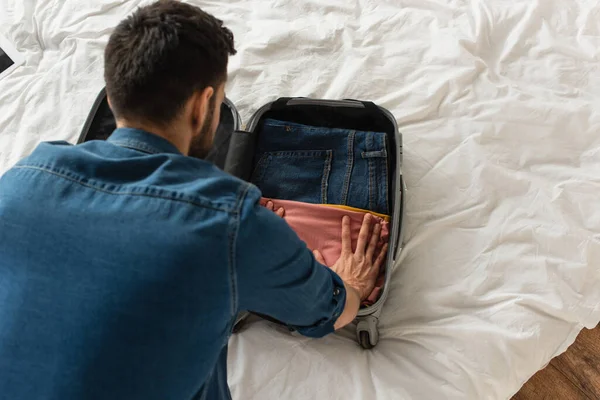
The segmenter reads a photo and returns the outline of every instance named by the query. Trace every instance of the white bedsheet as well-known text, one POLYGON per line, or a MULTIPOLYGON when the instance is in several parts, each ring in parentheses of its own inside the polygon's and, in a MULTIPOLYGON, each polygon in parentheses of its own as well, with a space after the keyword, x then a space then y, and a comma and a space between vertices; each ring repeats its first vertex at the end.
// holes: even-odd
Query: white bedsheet
MULTIPOLYGON (((582 326, 594 327, 600 319, 600 206, 600 6, 596 0, 472 0, 237 0, 192 1, 225 20, 235 33, 239 54, 231 59, 228 93, 246 120, 261 104, 280 96, 370 99, 394 112, 404 136, 404 171, 407 187, 405 251, 393 274, 391 293, 380 321, 382 339, 374 351, 362 351, 352 339, 336 334, 318 341, 293 337, 261 321, 231 339, 229 375, 234 399, 506 399, 518 390, 524 381, 572 343, 582 326)), ((75 141, 98 90, 102 87, 102 51, 112 27, 143 1, 93 0, 0 0, 0 30, 25 54, 26 64, 0 82, 0 174, 42 141, 64 139, 75 141)))

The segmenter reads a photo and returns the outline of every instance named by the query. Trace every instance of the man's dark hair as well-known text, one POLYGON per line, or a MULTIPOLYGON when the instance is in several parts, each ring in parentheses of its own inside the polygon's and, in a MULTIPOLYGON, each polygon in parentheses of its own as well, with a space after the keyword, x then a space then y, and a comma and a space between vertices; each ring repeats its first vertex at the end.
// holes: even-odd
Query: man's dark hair
POLYGON ((230 30, 223 26, 222 21, 194 6, 172 0, 161 0, 148 6, 140 8, 118 25, 112 34, 105 50, 105 77, 107 93, 111 101, 111 108, 117 118, 148 120, 159 125, 166 125, 175 118, 195 91, 201 91, 210 86, 215 89, 226 80, 228 56, 236 53, 234 46, 233 35, 230 30))

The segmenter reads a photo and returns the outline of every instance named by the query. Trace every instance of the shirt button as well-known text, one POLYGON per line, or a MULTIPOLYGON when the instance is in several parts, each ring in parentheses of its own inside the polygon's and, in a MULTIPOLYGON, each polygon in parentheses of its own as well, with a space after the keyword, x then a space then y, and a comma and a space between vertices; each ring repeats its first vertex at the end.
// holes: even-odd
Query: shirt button
POLYGON ((335 288, 333 292, 334 296, 338 296, 340 294, 340 290, 339 288, 335 288))

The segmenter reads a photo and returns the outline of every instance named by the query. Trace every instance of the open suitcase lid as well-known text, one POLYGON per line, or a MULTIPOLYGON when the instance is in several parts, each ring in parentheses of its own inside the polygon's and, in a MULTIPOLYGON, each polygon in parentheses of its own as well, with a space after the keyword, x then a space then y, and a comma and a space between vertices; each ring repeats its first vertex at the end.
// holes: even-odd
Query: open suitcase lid
MULTIPOLYGON (((116 128, 116 124, 113 113, 109 107, 105 88, 103 88, 98 95, 85 123, 77 143, 81 143, 92 140, 106 140, 113 132, 116 128)), ((224 102, 221 105, 221 111, 219 127, 216 133, 213 147, 207 158, 219 167, 223 169, 225 165, 225 161, 230 140, 233 132, 241 128, 241 118, 235 106, 229 99, 225 98, 224 102)))

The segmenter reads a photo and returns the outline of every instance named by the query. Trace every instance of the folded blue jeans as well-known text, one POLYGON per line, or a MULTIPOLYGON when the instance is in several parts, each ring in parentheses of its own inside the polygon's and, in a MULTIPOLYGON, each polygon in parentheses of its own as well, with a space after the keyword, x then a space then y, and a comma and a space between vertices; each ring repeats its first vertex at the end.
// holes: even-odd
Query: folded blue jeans
POLYGON ((258 138, 255 156, 255 163, 251 181, 261 190, 264 197, 286 200, 291 200, 317 204, 332 204, 345 205, 389 215, 388 192, 388 160, 386 134, 381 132, 372 132, 347 129, 316 127, 271 119, 266 119, 258 138))

